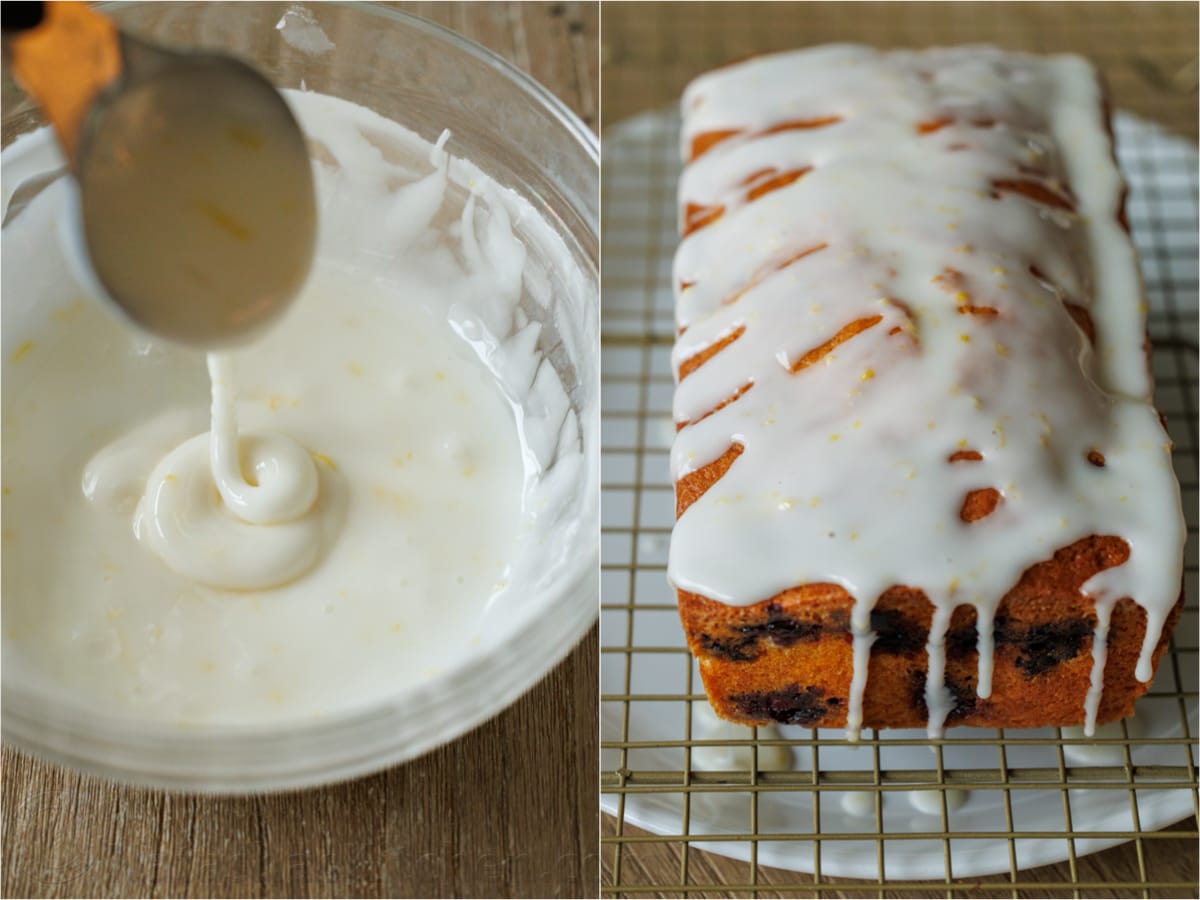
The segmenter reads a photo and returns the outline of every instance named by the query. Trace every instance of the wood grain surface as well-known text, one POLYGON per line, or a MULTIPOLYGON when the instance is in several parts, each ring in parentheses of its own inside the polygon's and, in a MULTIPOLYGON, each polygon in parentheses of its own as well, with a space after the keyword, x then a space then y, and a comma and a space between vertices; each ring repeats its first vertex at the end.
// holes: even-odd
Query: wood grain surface
MULTIPOLYGON (((836 889, 842 879, 822 876, 823 890, 805 890, 802 886, 815 880, 812 875, 759 866, 756 878, 762 889, 754 893, 722 890, 720 885, 748 885, 755 878, 748 863, 692 849, 686 861, 687 884, 712 886, 709 890, 694 889, 688 892, 687 897, 723 897, 788 898, 805 897, 860 898, 1007 897, 1031 898, 1080 896, 1064 884, 1073 880, 1086 883, 1126 883, 1139 881, 1139 854, 1150 880, 1166 882, 1196 882, 1196 854, 1194 834, 1195 818, 1170 826, 1163 831, 1181 833, 1178 839, 1143 841, 1140 849, 1132 842, 1110 850, 1078 858, 1073 879, 1067 862, 1023 870, 1019 874, 1021 883, 1041 885, 1037 890, 1005 890, 1008 874, 955 880, 974 887, 969 893, 940 894, 937 890, 905 890, 904 882, 895 882, 872 893, 864 890, 844 891, 836 889)), ((678 897, 681 892, 668 886, 679 884, 686 866, 680 842, 659 842, 625 846, 619 874, 615 872, 613 847, 602 850, 601 881, 607 896, 678 897), (640 890, 633 894, 612 889, 617 885, 663 885, 663 890, 640 890)), ((1103 890, 1089 889, 1081 895, 1092 900, 1139 897, 1164 898, 1197 897, 1195 887, 1188 890, 1152 888, 1145 891, 1125 889, 1103 890)), ((605 815, 602 830, 604 837, 616 834, 616 819, 605 815)), ((626 835, 645 835, 649 833, 627 825, 622 832, 626 835)), ((888 842, 888 853, 904 853, 898 842, 888 842)))
MULTIPOLYGON (((1130 111, 1194 139, 1197 135, 1197 88, 1198 4, 1192 2, 1058 3, 985 2, 619 3, 602 4, 602 125, 607 128, 636 113, 673 105, 689 79, 720 64, 763 52, 838 41, 860 42, 880 46, 923 46, 980 42, 1036 52, 1077 51, 1092 60, 1107 81, 1115 108, 1130 111)), ((826 878, 821 889, 732 894, 719 886, 750 883, 750 865, 693 849, 685 855, 680 842, 622 843, 619 873, 614 866, 618 844, 607 841, 602 851, 601 889, 610 896, 680 896, 677 885, 690 884, 689 897, 753 896, 864 897, 871 893, 836 890, 837 879, 826 878), (621 886, 639 887, 637 892, 623 893, 621 886)), ((1178 839, 1134 842, 1079 859, 1074 876, 1068 863, 1021 872, 1022 880, 1044 883, 1047 889, 1019 896, 1072 896, 1072 891, 1051 888, 1074 880, 1117 882, 1158 881, 1197 884, 1196 818, 1191 818, 1167 830, 1182 833, 1178 839)), ((812 882, 812 876, 759 867, 757 879, 766 886, 812 882)), ((1186 891, 1170 890, 1088 892, 1085 896, 1199 896, 1194 887, 1186 891)), ((647 834, 606 814, 601 831, 607 837, 647 834)), ((937 896, 905 891, 901 887, 876 896, 937 896)), ((1003 882, 1007 875, 978 880, 978 884, 1003 882)), ((1016 891, 985 896, 1018 896, 1016 891)))
MULTIPOLYGON (((5 897, 284 897, 594 896, 597 891, 597 632, 595 628, 565 661, 514 706, 459 740, 407 765, 325 789, 254 797, 214 798, 126 788, 59 768, 4 747, 2 780, 3 868, 0 889, 5 897)), ((595 129, 597 123, 598 9, 590 3, 387 3, 441 23, 495 51, 543 83, 595 129)))
POLYGON ((1198 8, 1196 2, 941 2, 663 3, 604 3, 602 15, 603 121, 612 125, 634 113, 674 103, 689 79, 717 65, 762 52, 841 41, 900 47, 979 43, 1037 52, 1079 52, 1099 67, 1109 86, 1115 108, 1128 110, 1190 137, 1197 138, 1197 76, 1198 8))

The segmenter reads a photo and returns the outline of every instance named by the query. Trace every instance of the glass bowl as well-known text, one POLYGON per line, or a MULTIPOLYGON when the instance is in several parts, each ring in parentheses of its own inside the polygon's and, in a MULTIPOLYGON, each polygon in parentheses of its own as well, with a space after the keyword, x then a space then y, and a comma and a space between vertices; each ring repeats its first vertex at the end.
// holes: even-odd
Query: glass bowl
MULTIPOLYGON (((99 8, 130 33, 169 44, 220 48, 254 63, 281 88, 308 89, 354 102, 402 124, 432 143, 444 129, 452 130, 455 155, 466 158, 533 206, 565 247, 567 256, 543 263, 553 302, 528 306, 528 315, 543 322, 542 351, 558 372, 578 419, 583 462, 572 482, 557 553, 517 607, 485 612, 491 641, 462 664, 429 681, 400 690, 386 702, 354 712, 273 726, 190 726, 111 718, 84 707, 5 684, 3 690, 3 738, 12 745, 74 768, 126 782, 186 791, 250 792, 318 785, 368 773, 412 758, 457 737, 508 706, 556 665, 589 629, 598 612, 599 471, 598 224, 599 144, 584 124, 547 90, 494 54, 437 25, 394 10, 366 4, 186 3, 105 3, 99 8)), ((2 144, 44 124, 37 110, 5 77, 2 144)))

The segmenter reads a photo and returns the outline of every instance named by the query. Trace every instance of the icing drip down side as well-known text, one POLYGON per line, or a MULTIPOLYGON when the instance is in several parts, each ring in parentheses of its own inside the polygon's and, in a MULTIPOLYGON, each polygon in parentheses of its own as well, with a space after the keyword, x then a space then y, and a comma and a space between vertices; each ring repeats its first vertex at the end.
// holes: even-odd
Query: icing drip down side
POLYGON ((1092 685, 1085 706, 1089 732, 1099 703, 1108 615, 1120 598, 1132 597, 1148 615, 1137 678, 1147 681, 1163 623, 1179 595, 1184 526, 1167 436, 1152 403, 1136 255, 1119 218, 1123 193, 1103 115, 1103 98, 1092 70, 1076 56, 1039 58, 976 47, 912 53, 837 46, 757 58, 693 81, 683 99, 685 170, 678 189, 684 238, 674 263, 679 335, 673 356, 677 379, 672 477, 678 483, 725 459, 718 479, 682 509, 672 539, 668 576, 678 589, 732 605, 749 606, 804 584, 835 584, 852 596, 853 674, 847 719, 852 736, 861 725, 873 607, 887 588, 904 585, 921 590, 936 609, 927 643, 929 732, 938 735, 952 703, 942 681, 946 630, 955 607, 974 606, 979 621, 977 696, 989 697, 994 653, 992 623, 999 603, 1030 567, 1088 535, 1120 537, 1128 547, 1128 560, 1098 572, 1081 587, 1098 607, 1092 685))

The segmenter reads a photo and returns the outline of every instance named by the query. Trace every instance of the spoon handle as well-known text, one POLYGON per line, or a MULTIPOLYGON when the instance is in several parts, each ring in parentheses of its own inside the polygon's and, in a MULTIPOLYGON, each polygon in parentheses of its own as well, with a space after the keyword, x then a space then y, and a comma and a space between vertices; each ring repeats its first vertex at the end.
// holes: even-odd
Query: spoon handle
MULTIPOLYGON (((57 132, 69 160, 75 165, 81 131, 89 110, 103 89, 115 80, 123 69, 118 31, 110 21, 81 2, 62 1, 34 4, 43 7, 41 21, 18 31, 9 41, 14 74, 23 87, 34 96, 57 132)), ((31 5, 23 3, 4 4, 6 29, 10 8, 31 5)), ((31 17, 26 14, 17 18, 25 20, 31 17)))
POLYGON ((45 11, 43 2, 16 2, 0 5, 0 30, 7 35, 19 33, 37 27, 43 20, 45 11))

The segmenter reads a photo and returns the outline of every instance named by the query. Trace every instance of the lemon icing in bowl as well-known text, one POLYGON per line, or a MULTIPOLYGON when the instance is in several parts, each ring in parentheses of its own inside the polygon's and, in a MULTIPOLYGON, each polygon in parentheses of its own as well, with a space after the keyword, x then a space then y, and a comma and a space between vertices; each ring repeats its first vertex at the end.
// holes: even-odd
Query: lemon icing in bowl
MULTIPOLYGON (((4 532, 4 674, 7 685, 117 716, 192 726, 282 723, 382 704, 461 665, 495 636, 489 611, 515 605, 565 547, 567 518, 584 464, 579 421, 551 356, 569 337, 551 334, 529 311, 549 301, 549 269, 567 271, 532 208, 447 150, 447 135, 434 146, 366 109, 335 98, 291 91, 290 100, 315 148, 321 233, 314 277, 292 311, 259 342, 213 362, 215 423, 227 436, 214 444, 205 432, 208 397, 202 356, 139 336, 90 299, 87 277, 78 274, 70 184, 59 182, 29 206, 5 233, 4 532), (239 507, 237 484, 262 491, 283 484, 281 499, 249 498, 239 507), (233 464, 227 418, 237 417, 239 464, 233 464), (235 362, 238 401, 221 393, 235 362), (212 478, 212 449, 223 455, 212 478)), ((5 150, 6 175, 45 155, 48 135, 40 131, 5 150)))

